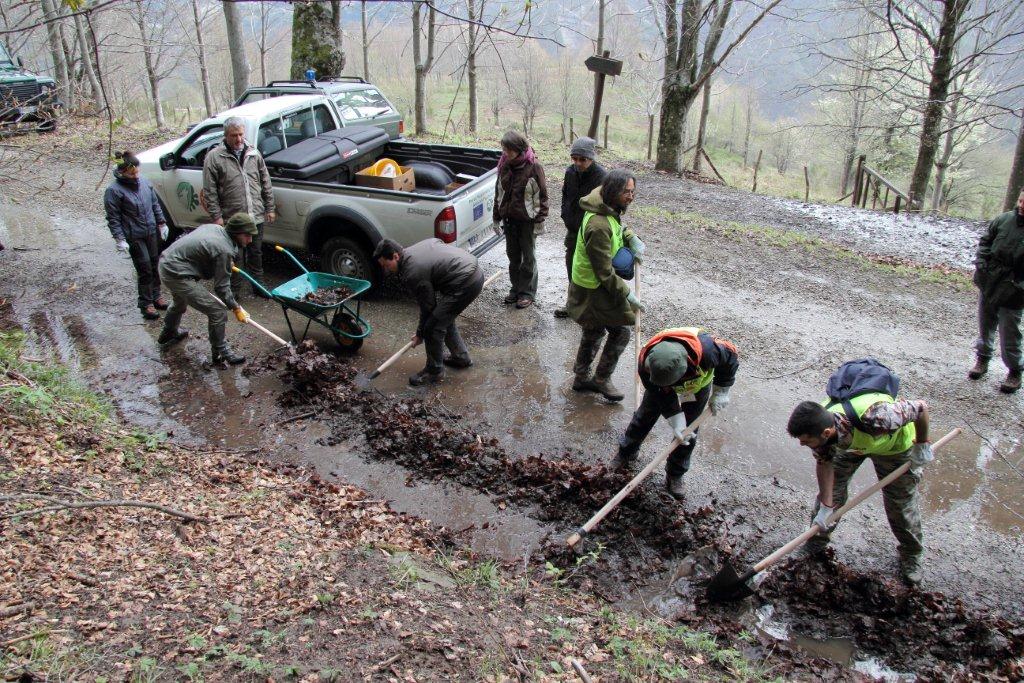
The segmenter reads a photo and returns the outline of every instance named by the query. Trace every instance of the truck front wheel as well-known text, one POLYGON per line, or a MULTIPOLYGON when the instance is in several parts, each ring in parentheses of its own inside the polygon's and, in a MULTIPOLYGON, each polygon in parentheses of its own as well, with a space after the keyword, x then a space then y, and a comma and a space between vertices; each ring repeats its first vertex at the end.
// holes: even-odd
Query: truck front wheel
POLYGON ((377 273, 370 260, 370 256, 362 245, 351 239, 344 237, 335 237, 328 240, 324 245, 321 251, 321 264, 325 271, 337 275, 370 281, 373 285, 377 285, 377 273))

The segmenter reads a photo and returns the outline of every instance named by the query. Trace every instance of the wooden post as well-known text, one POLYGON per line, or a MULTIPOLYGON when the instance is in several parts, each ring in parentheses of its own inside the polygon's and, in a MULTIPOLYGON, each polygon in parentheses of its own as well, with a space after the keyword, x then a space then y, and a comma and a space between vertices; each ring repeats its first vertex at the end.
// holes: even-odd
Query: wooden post
POLYGON ((756 193, 757 187, 757 180, 760 162, 762 157, 763 149, 759 149, 758 155, 755 163, 753 181, 752 193, 756 193))
POLYGON ((565 136, 566 134, 565 125, 564 121, 560 123, 561 134, 560 141, 561 142, 565 142, 565 136))
POLYGON ((866 170, 864 173, 864 183, 862 192, 861 197, 861 208, 866 208, 867 199, 871 188, 871 184, 872 176, 866 170))
MULTIPOLYGON (((596 89, 593 108, 592 116, 588 133, 588 136, 597 139, 600 115, 603 97, 603 93, 606 77, 605 73, 597 73, 596 89)), ((602 54, 603 58, 607 58, 611 55, 609 50, 604 50, 602 54)))
POLYGON ((575 137, 574 130, 574 122, 572 117, 570 117, 569 122, 569 143, 572 143, 575 137))
POLYGON ((609 120, 609 116, 606 113, 604 123, 604 149, 608 150, 608 134, 609 120))
POLYGON ((890 189, 888 185, 886 185, 885 196, 884 194, 883 203, 883 210, 887 208, 887 202, 889 197, 889 193, 890 189))
POLYGON ((894 210, 894 214, 899 214, 900 210, 902 197, 898 194, 895 201, 894 210))
POLYGON ((708 155, 705 148, 701 147, 700 152, 701 154, 708 163, 711 168, 715 174, 724 184, 728 185, 727 181, 724 178, 717 169, 712 161, 708 155))
POLYGON ((876 179, 873 190, 872 195, 872 209, 875 210, 877 205, 877 203, 879 196, 879 183, 877 179, 876 179))
POLYGON ((852 206, 857 206, 860 199, 860 189, 863 178, 863 169, 866 159, 866 155, 861 155, 858 157, 857 168, 855 174, 854 191, 853 193, 852 206))
POLYGON ((648 127, 647 150, 647 157, 646 157, 648 161, 652 159, 652 143, 653 139, 654 119, 654 114, 649 115, 648 127))
POLYGON ((803 167, 805 179, 805 203, 809 203, 809 179, 808 168, 806 165, 803 167))

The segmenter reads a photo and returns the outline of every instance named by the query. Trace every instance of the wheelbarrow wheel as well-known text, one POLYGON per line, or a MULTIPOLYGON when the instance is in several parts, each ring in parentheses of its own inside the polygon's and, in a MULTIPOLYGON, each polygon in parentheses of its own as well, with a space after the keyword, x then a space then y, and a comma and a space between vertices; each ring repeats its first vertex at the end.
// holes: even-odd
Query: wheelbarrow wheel
POLYGON ((334 314, 331 324, 333 335, 340 348, 343 353, 355 353, 363 346, 364 337, 351 337, 334 330, 340 330, 352 335, 361 335, 364 330, 354 316, 346 312, 339 311, 334 314))

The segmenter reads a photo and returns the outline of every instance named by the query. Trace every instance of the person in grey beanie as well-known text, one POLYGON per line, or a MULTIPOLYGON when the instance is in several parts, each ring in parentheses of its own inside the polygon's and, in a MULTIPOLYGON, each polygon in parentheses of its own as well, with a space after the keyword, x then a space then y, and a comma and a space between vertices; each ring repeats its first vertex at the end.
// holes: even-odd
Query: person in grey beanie
MULTIPOLYGON (((572 263, 577 241, 577 236, 585 212, 580 206, 579 201, 602 183, 607 173, 605 169, 595 161, 596 153, 596 141, 588 137, 579 137, 570 146, 570 158, 572 163, 566 168, 562 189, 561 217, 566 227, 566 234, 564 242, 567 277, 571 280, 572 263)), ((554 311, 555 317, 562 318, 569 317, 564 305, 554 311)))

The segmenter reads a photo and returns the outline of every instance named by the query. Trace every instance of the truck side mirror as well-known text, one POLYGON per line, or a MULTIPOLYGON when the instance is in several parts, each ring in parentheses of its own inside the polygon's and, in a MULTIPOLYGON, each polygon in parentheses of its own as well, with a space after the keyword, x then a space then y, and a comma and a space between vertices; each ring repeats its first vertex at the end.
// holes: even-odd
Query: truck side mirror
POLYGON ((168 153, 159 158, 159 163, 160 169, 164 171, 169 170, 175 167, 175 158, 174 153, 168 153))

